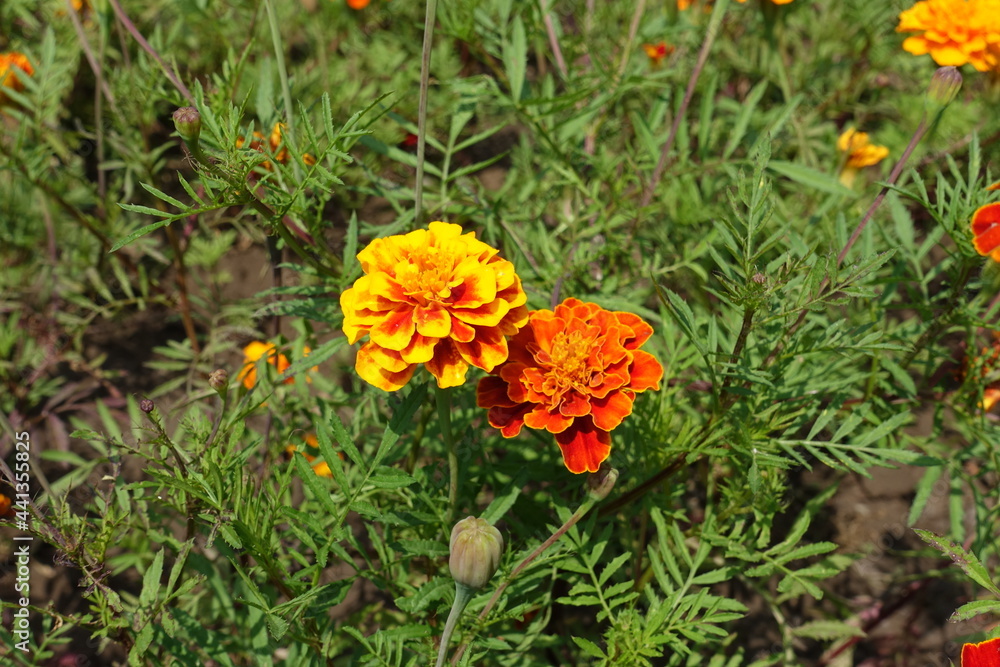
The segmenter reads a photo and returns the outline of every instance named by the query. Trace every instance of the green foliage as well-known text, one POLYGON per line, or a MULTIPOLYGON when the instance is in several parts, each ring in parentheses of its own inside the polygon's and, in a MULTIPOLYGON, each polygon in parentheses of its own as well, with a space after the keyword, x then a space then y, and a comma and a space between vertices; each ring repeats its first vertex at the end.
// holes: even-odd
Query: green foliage
POLYGON ((85 657, 103 665, 423 665, 433 662, 455 590, 446 565, 452 524, 467 513, 481 516, 502 530, 507 547, 495 579, 472 599, 446 652, 460 665, 812 665, 824 651, 844 653, 867 641, 866 628, 842 588, 862 554, 846 549, 841 489, 898 467, 913 475, 901 520, 922 539, 890 553, 893 583, 946 576, 965 588, 952 620, 982 620, 998 613, 1000 429, 990 407, 1000 386, 996 325, 1000 269, 973 249, 968 221, 979 207, 996 200, 996 83, 969 69, 962 95, 938 119, 926 119, 923 94, 934 68, 897 48, 898 3, 715 3, 711 14, 675 4, 441 0, 428 72, 422 72, 423 4, 375 0, 358 12, 342 1, 94 3, 73 21, 62 5, 0 2, 3 49, 24 51, 36 70, 0 109, 0 217, 7 235, 0 256, 0 427, 32 435, 30 532, 76 589, 63 600, 31 599, 32 652, 11 652, 12 664, 46 665, 90 639, 85 657), (396 394, 371 388, 354 372, 355 350, 342 335, 341 295, 364 273, 356 254, 372 240, 417 229, 432 219, 460 223, 515 264, 531 309, 548 308, 570 296, 641 316, 655 331, 647 347, 665 367, 659 391, 643 393, 612 439, 618 486, 597 504, 582 477, 567 473, 551 433, 527 429, 503 439, 476 403, 474 370, 440 418, 424 370, 396 394), (853 126, 889 148, 890 158, 847 179, 836 136, 853 126), (201 115, 200 138, 183 141, 169 123, 174 108, 189 105, 201 115), (422 216, 415 220, 415 136, 426 140, 422 216), (244 361, 239 350, 250 341, 270 341, 274 355, 244 361), (920 127, 928 128, 902 170, 888 176, 920 127), (641 48, 663 40, 676 50, 657 64, 641 48), (418 93, 425 73, 429 114, 419 128, 418 93), (206 381, 215 369, 230 369, 222 389, 206 381))

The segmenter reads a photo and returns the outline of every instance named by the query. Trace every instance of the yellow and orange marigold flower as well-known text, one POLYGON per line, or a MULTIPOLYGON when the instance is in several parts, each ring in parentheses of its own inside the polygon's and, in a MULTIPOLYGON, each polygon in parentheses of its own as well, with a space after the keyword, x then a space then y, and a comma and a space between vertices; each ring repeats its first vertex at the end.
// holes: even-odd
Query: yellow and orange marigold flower
POLYGON ((888 147, 872 144, 867 133, 857 131, 850 127, 840 135, 837 142, 837 149, 847 155, 840 173, 839 181, 847 187, 851 186, 859 169, 877 164, 889 155, 888 147))
MULTIPOLYGON (((778 5, 782 5, 789 4, 794 0, 771 0, 772 4, 778 5)), ((737 2, 744 3, 747 1, 745 0, 737 0, 737 2)))
POLYGON ((344 313, 343 329, 351 345, 367 334, 370 340, 357 353, 356 370, 365 381, 388 392, 400 389, 410 380, 418 364, 424 363, 441 388, 463 385, 469 365, 490 371, 508 358, 507 336, 515 334, 528 321, 525 293, 511 263, 499 257, 497 250, 475 238, 475 233, 463 234, 459 225, 435 221, 427 229, 375 240, 357 256, 365 275, 341 295, 340 303, 344 313))
POLYGON ((964 644, 962 648, 960 663, 960 667, 1000 667, 1000 638, 995 638, 975 644, 964 644))
POLYGON ((644 44, 643 49, 653 66, 659 66, 663 60, 674 52, 675 47, 663 41, 653 44, 644 44))
MULTIPOLYGON (((248 390, 253 388, 257 382, 257 371, 256 367, 258 360, 266 355, 267 363, 275 367, 278 375, 282 374, 291 365, 286 355, 278 353, 274 344, 260 341, 253 341, 244 347, 244 364, 239 374, 238 378, 248 390)), ((290 384, 295 381, 293 377, 284 379, 283 384, 290 384)), ((310 348, 306 345, 303 349, 304 357, 309 354, 310 348)), ((316 371, 317 367, 310 369, 316 371)))
POLYGON ((908 37, 903 43, 903 50, 915 55, 929 54, 939 66, 960 66, 968 63, 980 71, 996 70, 1000 61, 1000 0, 922 0, 900 14, 897 32, 918 32, 922 34, 908 37))
POLYGON ((477 405, 488 409, 488 422, 508 438, 518 435, 522 427, 547 430, 555 435, 567 469, 574 473, 596 472, 611 450, 610 433, 632 412, 635 395, 648 389, 658 389, 663 372, 662 366, 651 354, 639 349, 652 335, 652 328, 638 316, 630 313, 608 311, 596 305, 569 298, 553 310, 532 311, 528 325, 510 340, 510 358, 478 384, 477 405))
MULTIPOLYGON (((269 152, 279 164, 287 164, 289 159, 288 149, 283 144, 283 135, 284 123, 279 122, 274 125, 266 143, 269 152)), ((265 139, 262 133, 255 131, 248 148, 265 153, 265 139)), ((302 157, 302 162, 307 165, 313 165, 316 161, 312 155, 305 153, 302 157)), ((273 168, 271 161, 263 161, 260 165, 270 172, 273 168)), ((244 137, 239 137, 236 142, 237 148, 242 148, 245 143, 244 137)))
POLYGON ((0 518, 6 517, 10 513, 12 505, 12 501, 10 497, 9 497, 4 494, 0 493, 0 518))
POLYGON ((847 166, 853 168, 860 168, 875 165, 889 155, 889 148, 870 143, 868 134, 864 132, 859 132, 851 128, 843 132, 837 140, 837 149, 847 154, 847 166))
POLYGON ((21 91, 25 88, 20 77, 30 76, 34 74, 34 69, 29 60, 25 55, 19 52, 0 53, 0 106, 8 100, 3 91, 4 88, 16 91, 21 91))

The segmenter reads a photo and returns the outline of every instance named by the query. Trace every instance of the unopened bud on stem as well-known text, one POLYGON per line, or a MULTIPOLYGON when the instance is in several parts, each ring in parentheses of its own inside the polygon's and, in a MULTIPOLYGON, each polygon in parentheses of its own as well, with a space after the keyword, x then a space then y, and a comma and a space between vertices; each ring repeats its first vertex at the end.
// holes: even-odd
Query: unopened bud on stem
POLYGON ((953 101, 960 89, 963 81, 962 76, 958 69, 952 66, 938 68, 932 77, 927 92, 927 97, 932 107, 937 111, 941 110, 953 101))
POLYGON ((600 501, 606 498, 613 488, 618 478, 619 472, 606 462, 601 464, 599 470, 587 477, 587 483, 590 497, 596 501, 600 501))
POLYGON ((201 126, 201 116, 197 109, 193 107, 181 107, 174 112, 172 117, 178 134, 190 145, 197 144, 200 136, 201 126))
POLYGON ((499 531, 483 519, 470 516, 456 523, 452 531, 450 543, 450 557, 449 564, 451 573, 455 581, 474 590, 483 588, 498 569, 503 548, 503 538, 499 531))

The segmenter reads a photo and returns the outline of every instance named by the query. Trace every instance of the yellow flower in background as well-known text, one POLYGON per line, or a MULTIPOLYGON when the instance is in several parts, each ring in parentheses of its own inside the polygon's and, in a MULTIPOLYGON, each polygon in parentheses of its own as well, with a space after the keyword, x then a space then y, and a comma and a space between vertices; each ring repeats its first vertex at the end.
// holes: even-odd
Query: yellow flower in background
MULTIPOLYGON (((286 355, 278 353, 274 344, 260 341, 253 341, 244 347, 244 364, 239 374, 238 378, 248 390, 253 388, 257 382, 257 375, 256 364, 261 357, 267 356, 267 363, 275 367, 279 376, 291 365, 286 355)), ((294 376, 284 379, 283 384, 290 384, 295 381, 294 376)), ((310 348, 306 346, 302 348, 304 356, 309 356, 310 348)), ((314 366, 311 370, 315 371, 319 369, 314 366)))
POLYGON ((388 392, 402 388, 411 378, 418 364, 425 364, 441 388, 463 385, 470 365, 489 371, 508 359, 507 337, 516 333, 528 321, 527 299, 512 263, 499 257, 498 250, 476 239, 474 233, 464 233, 459 225, 436 221, 424 229, 376 240, 357 255, 364 273, 339 299, 344 313, 343 329, 351 345, 368 334, 370 340, 358 351, 355 368, 362 379, 388 392))
POLYGON ((851 128, 842 133, 838 139, 837 144, 838 150, 847 154, 847 166, 854 168, 860 168, 875 165, 887 157, 889 152, 889 148, 870 143, 868 134, 851 128))
POLYGON ((1000 0, 922 0, 900 14, 896 32, 917 32, 922 34, 910 36, 902 44, 904 50, 915 55, 929 54, 939 66, 959 66, 969 63, 978 71, 998 70, 1000 62, 1000 0))
POLYGON ((7 89, 15 91, 21 91, 25 88, 21 78, 34 75, 34 69, 29 60, 23 53, 17 52, 0 53, 0 107, 9 100, 3 91, 7 89))
POLYGON ((837 144, 838 150, 847 155, 840 172, 839 179, 844 186, 851 187, 859 169, 877 164, 888 156, 889 152, 888 147, 871 144, 867 133, 859 132, 851 128, 842 133, 838 139, 837 144))

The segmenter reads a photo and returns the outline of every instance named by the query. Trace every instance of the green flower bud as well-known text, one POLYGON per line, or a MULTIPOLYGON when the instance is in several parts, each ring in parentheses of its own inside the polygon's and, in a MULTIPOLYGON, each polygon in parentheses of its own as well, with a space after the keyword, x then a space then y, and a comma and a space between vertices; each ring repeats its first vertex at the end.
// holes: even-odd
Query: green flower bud
POLYGON ((952 66, 938 68, 932 77, 927 92, 928 101, 940 110, 947 106, 955 98, 961 87, 963 81, 962 76, 958 69, 952 66))
POLYGON ((499 531, 483 519, 470 516, 456 523, 452 531, 450 543, 450 557, 449 564, 451 573, 456 583, 477 590, 485 586, 498 568, 503 547, 503 539, 499 531))
POLYGON ((201 119, 200 114, 196 108, 192 107, 183 107, 177 109, 172 116, 178 134, 189 144, 197 143, 200 135, 201 127, 201 119))
POLYGON ((598 471, 592 474, 587 477, 588 494, 596 501, 600 501, 606 498, 613 488, 617 480, 619 475, 618 471, 605 461, 601 465, 598 471))
POLYGON ((223 369, 219 369, 212 372, 209 377, 208 383, 211 388, 221 395, 223 395, 227 388, 229 379, 228 372, 223 369))

